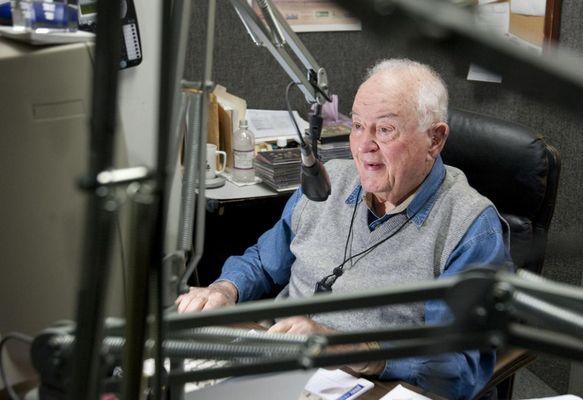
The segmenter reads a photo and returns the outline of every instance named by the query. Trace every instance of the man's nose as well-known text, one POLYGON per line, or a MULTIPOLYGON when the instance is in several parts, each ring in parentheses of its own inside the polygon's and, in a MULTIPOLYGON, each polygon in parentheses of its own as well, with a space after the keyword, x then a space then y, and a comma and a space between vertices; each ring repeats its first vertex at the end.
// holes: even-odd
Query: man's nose
POLYGON ((366 134, 362 139, 363 139, 358 149, 362 152, 372 152, 376 151, 380 148, 379 147, 376 141, 374 134, 369 131, 366 134))

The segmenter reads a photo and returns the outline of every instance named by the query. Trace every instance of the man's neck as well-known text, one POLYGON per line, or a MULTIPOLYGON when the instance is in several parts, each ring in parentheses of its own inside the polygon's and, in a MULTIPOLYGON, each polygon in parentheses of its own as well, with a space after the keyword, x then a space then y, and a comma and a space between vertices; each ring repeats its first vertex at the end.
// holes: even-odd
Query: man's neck
POLYGON ((388 213, 396 212, 400 212, 409 205, 418 189, 422 185, 418 185, 417 187, 398 200, 397 201, 385 200, 378 198, 376 195, 372 194, 371 198, 372 202, 371 203, 374 213, 378 216, 382 216, 388 213))
POLYGON ((400 212, 409 205, 416 193, 430 174, 434 164, 435 164, 435 159, 433 161, 427 164, 423 173, 417 184, 403 195, 399 195, 397 190, 394 192, 388 193, 386 196, 370 193, 370 200, 368 201, 368 205, 377 216, 382 216, 389 213, 396 208, 400 208, 395 212, 400 212), (400 206, 402 203, 406 202, 401 210, 400 206))

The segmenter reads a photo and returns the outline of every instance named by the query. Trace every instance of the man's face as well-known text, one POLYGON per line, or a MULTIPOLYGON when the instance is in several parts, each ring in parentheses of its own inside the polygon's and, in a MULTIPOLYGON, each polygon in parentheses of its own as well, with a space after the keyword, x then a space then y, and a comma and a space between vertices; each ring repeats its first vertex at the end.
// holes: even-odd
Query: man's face
POLYGON ((350 136, 350 148, 365 192, 373 193, 378 201, 395 205, 406 199, 421 183, 430 170, 434 160, 431 151, 431 136, 428 130, 420 132, 416 110, 417 94, 416 85, 400 73, 389 73, 384 72, 375 75, 361 85, 355 98, 352 111, 352 128, 350 136))

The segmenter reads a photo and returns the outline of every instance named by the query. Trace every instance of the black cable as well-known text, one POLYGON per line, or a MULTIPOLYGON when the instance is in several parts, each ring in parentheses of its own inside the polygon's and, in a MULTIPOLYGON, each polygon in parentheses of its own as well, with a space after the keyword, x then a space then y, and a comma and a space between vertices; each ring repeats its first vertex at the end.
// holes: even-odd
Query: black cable
POLYGON ((292 81, 286 87, 285 97, 287 108, 290 118, 295 127, 301 144, 305 146, 305 143, 302 135, 296 120, 295 120, 291 106, 289 100, 289 93, 290 89, 293 85, 297 86, 296 82, 292 81))
MULTIPOLYGON (((399 232, 414 218, 418 211, 418 209, 412 216, 407 218, 398 228, 389 235, 373 245, 351 256, 347 259, 344 259, 343 262, 334 268, 332 273, 326 276, 316 283, 316 293, 321 292, 330 292, 332 289, 332 285, 334 284, 338 277, 342 276, 344 265, 348 262, 362 255, 362 257, 355 261, 357 262, 383 243, 390 239, 399 232)), ((349 238, 351 236, 355 213, 355 212, 354 210, 349 231, 349 238)), ((348 244, 348 239, 345 247, 345 251, 348 244)), ((355 208, 359 205, 357 204, 355 204, 355 208)), ((358 196, 357 201, 358 203, 358 196)))
MULTIPOLYGON (((327 292, 332 290, 332 287, 339 276, 340 277, 343 273, 343 268, 347 261, 346 257, 348 249, 349 243, 351 243, 351 239, 353 231, 353 226, 357 209, 358 207, 358 203, 356 203, 352 213, 351 220, 347 237, 344 250, 343 261, 341 264, 334 268, 332 273, 326 276, 317 282, 316 286, 315 293, 326 291, 327 292)), ((359 186, 358 191, 356 197, 358 200, 363 186, 359 186)), ((352 260, 352 257, 351 258, 348 260, 352 260)))
MULTIPOLYGON (((358 207, 358 203, 356 203, 353 211, 349 228, 349 230, 345 246, 342 265, 344 265, 347 261, 346 257, 351 236, 352 236, 353 229, 353 225, 355 218, 356 212, 358 207)), ((359 186, 356 198, 357 200, 360 196, 361 190, 362 190, 362 186, 359 186)))
POLYGON ((9 333, 0 340, 0 375, 3 384, 11 400, 21 400, 8 382, 5 372, 2 357, 2 353, 3 347, 6 342, 11 339, 16 339, 28 344, 32 344, 33 338, 27 335, 21 333, 15 332, 9 333))
POLYGON ((345 261, 342 265, 343 266, 347 262, 361 255, 366 255, 386 241, 391 238, 403 229, 411 220, 414 216, 410 217, 412 218, 407 218, 397 229, 388 236, 366 249, 354 255, 353 255, 345 261))

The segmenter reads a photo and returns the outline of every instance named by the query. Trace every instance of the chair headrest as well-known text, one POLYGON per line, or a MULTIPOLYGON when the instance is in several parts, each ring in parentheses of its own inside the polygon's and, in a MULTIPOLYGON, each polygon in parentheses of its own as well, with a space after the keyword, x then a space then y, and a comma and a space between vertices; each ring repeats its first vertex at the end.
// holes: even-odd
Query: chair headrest
POLYGON ((449 116, 450 134, 442 154, 445 163, 461 169, 466 175, 470 184, 483 195, 487 197, 496 205, 500 212, 531 218, 535 218, 538 214, 546 194, 548 167, 548 157, 545 143, 540 135, 536 135, 521 125, 474 113, 452 109, 449 116))

